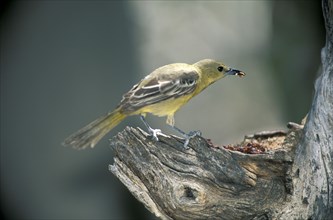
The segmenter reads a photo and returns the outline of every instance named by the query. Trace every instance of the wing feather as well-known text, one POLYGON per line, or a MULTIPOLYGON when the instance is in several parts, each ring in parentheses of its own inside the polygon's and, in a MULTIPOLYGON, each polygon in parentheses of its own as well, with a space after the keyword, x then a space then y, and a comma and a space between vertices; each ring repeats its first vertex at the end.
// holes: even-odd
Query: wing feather
POLYGON ((153 77, 147 81, 143 83, 141 82, 133 87, 129 92, 124 95, 120 105, 123 111, 131 112, 139 109, 145 106, 155 104, 165 100, 177 98, 181 96, 189 94, 194 91, 197 85, 197 81, 199 77, 198 73, 192 70, 188 72, 184 71, 178 74, 174 74, 169 77, 164 76, 161 80, 157 77, 153 77))

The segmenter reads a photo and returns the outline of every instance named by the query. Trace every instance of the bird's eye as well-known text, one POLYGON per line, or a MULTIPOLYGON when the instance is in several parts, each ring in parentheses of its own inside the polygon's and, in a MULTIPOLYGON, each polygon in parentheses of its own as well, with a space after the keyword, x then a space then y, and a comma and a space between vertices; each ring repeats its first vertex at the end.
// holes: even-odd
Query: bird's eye
POLYGON ((220 66, 216 69, 220 72, 224 71, 223 70, 223 67, 221 66, 220 66))

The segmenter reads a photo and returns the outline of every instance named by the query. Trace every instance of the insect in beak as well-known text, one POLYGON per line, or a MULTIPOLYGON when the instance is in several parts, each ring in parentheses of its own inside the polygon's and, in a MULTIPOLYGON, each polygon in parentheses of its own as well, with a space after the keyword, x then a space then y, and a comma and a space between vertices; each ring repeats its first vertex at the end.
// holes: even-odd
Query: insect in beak
POLYGON ((241 77, 244 77, 246 74, 243 72, 242 71, 230 68, 226 73, 226 75, 233 75, 241 77))

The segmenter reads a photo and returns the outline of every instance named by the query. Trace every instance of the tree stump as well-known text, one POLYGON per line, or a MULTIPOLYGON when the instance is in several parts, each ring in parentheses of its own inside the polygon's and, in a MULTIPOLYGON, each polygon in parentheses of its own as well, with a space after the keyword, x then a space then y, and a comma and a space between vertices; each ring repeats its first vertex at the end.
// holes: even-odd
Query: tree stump
POLYGON ((283 131, 263 132, 245 137, 242 143, 226 146, 216 146, 202 137, 196 137, 190 140, 189 149, 184 149, 182 139, 175 136, 160 135, 158 142, 153 141, 145 132, 137 128, 127 128, 116 136, 111 139, 111 145, 115 152, 114 164, 110 165, 110 169, 145 207, 161 219, 333 219, 333 4, 332 0, 323 0, 322 5, 326 29, 326 44, 322 51, 322 73, 316 81, 314 99, 305 124, 300 125, 293 123, 288 124, 289 130, 283 131))

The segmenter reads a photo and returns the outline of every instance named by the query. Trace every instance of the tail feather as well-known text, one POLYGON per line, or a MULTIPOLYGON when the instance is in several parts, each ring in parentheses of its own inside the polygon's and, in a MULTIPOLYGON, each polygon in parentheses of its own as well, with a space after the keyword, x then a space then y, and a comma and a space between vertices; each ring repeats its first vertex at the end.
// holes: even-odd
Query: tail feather
POLYGON ((102 137, 104 137, 107 133, 121 122, 126 116, 117 109, 115 111, 111 112, 106 115, 99 118, 82 128, 78 131, 68 137, 63 143, 63 145, 68 146, 72 146, 73 148, 82 149, 89 147, 93 148, 99 141, 102 137))

